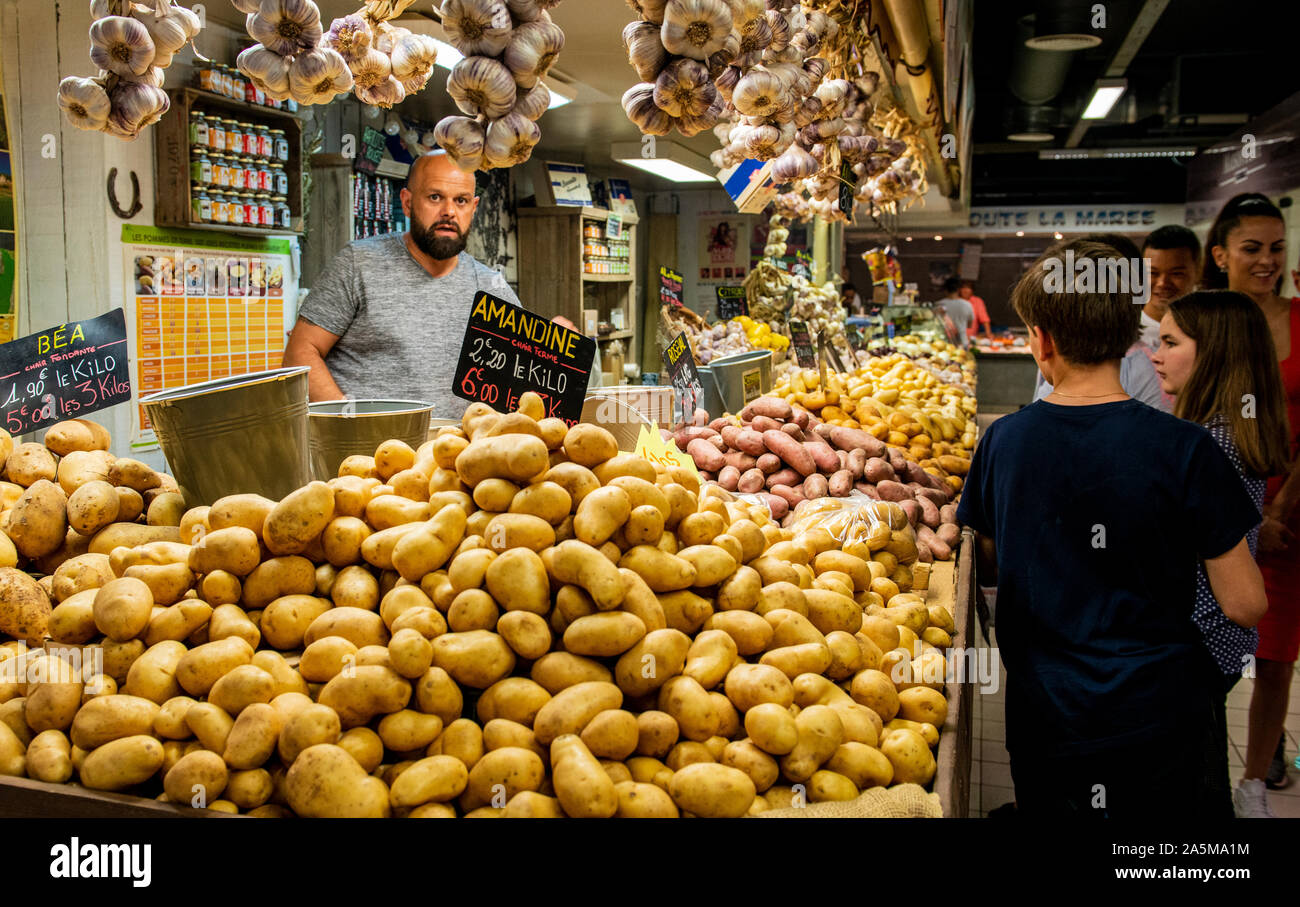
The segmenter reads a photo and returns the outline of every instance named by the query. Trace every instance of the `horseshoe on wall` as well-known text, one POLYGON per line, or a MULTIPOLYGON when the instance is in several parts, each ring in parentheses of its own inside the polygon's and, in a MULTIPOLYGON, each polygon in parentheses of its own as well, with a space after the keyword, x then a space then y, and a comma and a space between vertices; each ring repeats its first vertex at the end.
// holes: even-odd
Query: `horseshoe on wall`
POLYGON ((133 217, 141 211, 142 207, 139 182, 137 175, 133 170, 129 172, 132 188, 132 200, 129 210, 123 210, 116 197, 115 184, 118 171, 116 167, 109 170, 107 181, 107 191, 110 205, 115 214, 124 220, 133 217))

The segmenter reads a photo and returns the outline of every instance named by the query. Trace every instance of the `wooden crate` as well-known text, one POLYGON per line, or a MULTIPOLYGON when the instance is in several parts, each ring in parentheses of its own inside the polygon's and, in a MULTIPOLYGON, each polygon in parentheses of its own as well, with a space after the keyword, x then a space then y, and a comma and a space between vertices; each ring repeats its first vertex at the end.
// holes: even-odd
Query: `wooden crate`
MULTIPOLYGON (((969 812, 970 776, 973 754, 973 700, 976 690, 975 677, 948 682, 944 691, 948 702, 948 714, 940 735, 934 791, 939 795, 945 818, 966 818, 969 812)), ((974 550, 975 540, 971 530, 965 529, 955 561, 934 563, 931 573, 927 605, 942 604, 951 610, 956 630, 952 645, 958 650, 975 648, 974 594, 975 590, 974 550)))
POLYGON ((182 807, 132 795, 96 791, 68 784, 51 784, 24 778, 0 776, 0 819, 33 818, 67 819, 78 818, 132 819, 137 818, 238 818, 226 813, 182 807))
POLYGON ((301 235, 303 231, 303 177, 302 122, 299 117, 286 111, 236 100, 192 87, 188 87, 169 92, 171 106, 166 115, 152 128, 155 142, 155 194, 154 221, 157 226, 190 228, 248 235, 301 235), (256 124, 285 130, 289 148, 289 159, 285 164, 289 189, 286 200, 291 212, 291 229, 249 227, 194 222, 192 218, 189 125, 190 112, 195 109, 223 114, 256 124))

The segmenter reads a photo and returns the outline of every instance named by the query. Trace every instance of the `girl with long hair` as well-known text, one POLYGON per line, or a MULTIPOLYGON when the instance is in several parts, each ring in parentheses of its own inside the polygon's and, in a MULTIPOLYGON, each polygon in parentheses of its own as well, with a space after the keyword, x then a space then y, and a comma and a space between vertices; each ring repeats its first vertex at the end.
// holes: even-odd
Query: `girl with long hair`
POLYGON ((1272 476, 1268 481, 1259 536, 1258 562, 1266 584, 1270 609, 1259 625, 1255 683, 1250 707, 1248 745, 1242 782, 1233 794, 1238 816, 1269 817, 1265 787, 1284 788, 1288 783, 1282 729, 1288 709, 1291 680, 1300 646, 1300 463, 1300 341, 1300 299, 1288 299, 1280 295, 1286 246, 1285 227, 1281 212, 1265 195, 1244 192, 1228 201, 1215 220, 1207 237, 1201 287, 1210 289, 1229 288, 1250 297, 1265 318, 1273 343, 1272 350, 1255 349, 1255 355, 1273 355, 1279 363, 1289 417, 1290 465, 1286 474, 1272 476))
MULTIPOLYGON (((1163 391, 1175 398, 1174 415, 1204 425, 1232 462, 1253 502, 1262 511, 1267 477, 1285 473, 1289 465, 1289 432, 1282 379, 1266 320, 1256 304, 1242 293, 1219 290, 1194 292, 1173 302, 1160 323, 1160 346, 1152 358, 1163 391)), ((1204 568, 1199 568, 1193 620, 1201 632, 1218 677, 1214 701, 1215 733, 1207 749, 1206 797, 1212 798, 1210 808, 1229 818, 1234 808, 1228 797, 1226 697, 1229 690, 1254 664, 1259 637, 1257 629, 1240 626, 1227 617, 1212 594, 1204 568)), ((1252 555, 1257 555, 1257 528, 1246 536, 1252 555)))

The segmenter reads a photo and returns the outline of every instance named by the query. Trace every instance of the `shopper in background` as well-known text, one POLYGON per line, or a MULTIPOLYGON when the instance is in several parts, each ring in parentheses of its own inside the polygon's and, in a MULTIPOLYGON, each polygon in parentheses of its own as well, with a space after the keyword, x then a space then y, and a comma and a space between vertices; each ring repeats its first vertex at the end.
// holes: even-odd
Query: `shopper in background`
MULTIPOLYGON (((1203 425, 1230 459, 1257 510, 1262 511, 1266 477, 1286 472, 1289 461, 1288 424, 1283 386, 1266 321, 1254 302, 1242 294, 1223 290, 1193 292, 1172 302, 1160 323, 1161 344, 1153 359, 1165 391, 1175 397, 1175 416, 1203 425), (1254 400, 1252 409, 1243 408, 1242 399, 1254 400)), ((1253 665, 1259 631, 1236 624, 1222 610, 1212 594, 1204 568, 1198 567, 1194 621, 1200 630, 1214 664, 1211 671, 1220 692, 1214 697, 1215 733, 1207 754, 1207 790, 1213 792, 1212 811, 1226 818, 1233 817, 1233 803, 1224 782, 1229 777, 1226 694, 1253 665)), ((1258 527, 1246 534, 1250 551, 1255 556, 1258 527)))
POLYGON ((1281 788, 1288 784, 1283 727, 1288 710, 1291 679, 1300 646, 1300 494, 1300 358, 1300 301, 1279 296, 1285 257, 1285 227, 1280 210, 1261 194, 1243 193, 1227 201, 1208 232, 1201 284, 1203 288, 1230 288, 1251 297, 1267 321, 1274 350, 1254 350, 1254 355, 1276 355, 1279 361, 1289 412, 1292 462, 1287 476, 1273 476, 1268 483, 1259 540, 1259 562, 1269 598, 1269 611, 1259 628, 1260 640, 1257 652, 1257 671, 1250 709, 1248 743, 1243 780, 1234 794, 1238 815, 1267 815, 1265 787, 1281 788))
MULTIPOLYGON (((1044 256, 1027 272, 1013 291, 1013 305, 1030 330, 1030 352, 1055 389, 1049 397, 995 421, 975 451, 957 517, 980 534, 981 569, 996 571, 980 581, 998 584, 998 646, 1007 671, 1006 728, 1018 812, 1029 817, 1194 817, 1205 813, 1197 791, 1205 776, 1202 754, 1213 729, 1210 682, 1203 645, 1191 619, 1197 564, 1203 560, 1212 591, 1226 614, 1244 627, 1255 624, 1266 608, 1263 585, 1245 539, 1259 517, 1231 464, 1204 429, 1133 401, 1119 382, 1120 362, 1138 335, 1138 310, 1128 293, 1050 292, 1044 256), (1158 780, 1141 766, 1160 766, 1158 780)), ((1076 261, 1120 257, 1112 246, 1078 239, 1049 252, 1072 252, 1076 261)))
POLYGON ((969 337, 977 337, 981 330, 987 339, 992 340, 991 323, 985 303, 979 296, 975 295, 973 281, 963 280, 960 285, 959 295, 971 305, 973 312, 973 319, 968 331, 969 337))
MULTIPOLYGON (((1172 412, 1173 400, 1161 390, 1159 379, 1151 362, 1151 351, 1139 341, 1135 340, 1124 355, 1120 368, 1120 382, 1126 393, 1134 399, 1165 412, 1172 412)), ((1096 233, 1085 236, 1084 240, 1105 245, 1118 251, 1123 259, 1140 266, 1141 252, 1133 241, 1123 234, 1109 233, 1096 233)), ((1052 384, 1040 370, 1036 380, 1034 401, 1043 399, 1053 392, 1052 384)), ((1044 257, 1064 258, 1065 243, 1059 243, 1044 252, 1044 257)))
POLYGON ((842 299, 841 303, 849 316, 855 316, 865 314, 863 299, 858 295, 854 284, 847 282, 841 286, 842 299))
POLYGON ((949 342, 953 343, 963 348, 968 348, 970 343, 969 328, 974 322, 974 311, 970 303, 960 295, 960 281, 954 277, 949 277, 943 285, 945 297, 935 303, 935 309, 941 319, 946 318, 950 325, 945 324, 949 342))
POLYGON ((1192 291, 1199 276, 1200 242, 1192 231, 1180 225, 1165 225, 1149 234, 1142 247, 1142 254, 1150 266, 1150 298, 1144 306, 1141 318, 1141 342, 1154 352, 1160 345, 1160 325, 1170 303, 1192 291))

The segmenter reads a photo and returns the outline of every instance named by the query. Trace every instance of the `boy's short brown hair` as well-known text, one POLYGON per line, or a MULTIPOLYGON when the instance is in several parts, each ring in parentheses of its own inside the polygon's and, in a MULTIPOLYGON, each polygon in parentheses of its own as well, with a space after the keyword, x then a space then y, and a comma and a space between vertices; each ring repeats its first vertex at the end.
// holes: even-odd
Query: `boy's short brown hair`
MULTIPOLYGON (((1052 246, 1027 271, 1012 292, 1012 305, 1028 327, 1039 327, 1051 336, 1060 355, 1072 364, 1091 365, 1123 358, 1139 335, 1141 306, 1135 305, 1131 292, 1076 292, 1073 277, 1067 273, 1062 283, 1061 278, 1068 251, 1076 264, 1086 260, 1123 259, 1113 246, 1086 239, 1077 239, 1052 246)), ((1101 273, 1094 263, 1094 273, 1101 273)))

